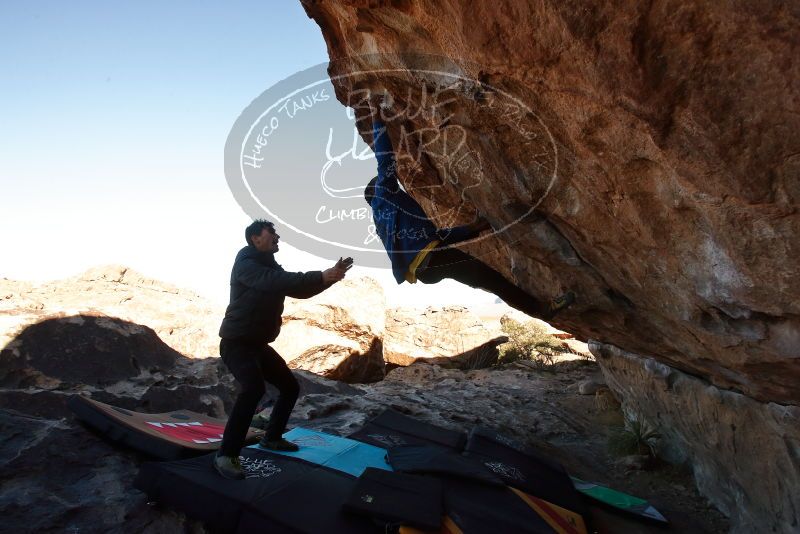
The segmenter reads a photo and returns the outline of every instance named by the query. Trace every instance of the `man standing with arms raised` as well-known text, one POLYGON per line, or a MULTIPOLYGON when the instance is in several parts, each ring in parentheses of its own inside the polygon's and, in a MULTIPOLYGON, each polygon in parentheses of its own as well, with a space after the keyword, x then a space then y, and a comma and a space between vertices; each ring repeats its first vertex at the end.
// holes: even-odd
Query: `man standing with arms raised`
POLYGON ((287 272, 274 260, 274 253, 279 250, 279 237, 272 222, 257 219, 245 229, 245 237, 248 245, 238 252, 232 269, 230 302, 220 329, 220 355, 238 383, 240 390, 225 428, 221 447, 214 460, 214 467, 222 477, 233 479, 244 479, 244 473, 239 460, 239 454, 258 403, 265 391, 265 380, 279 389, 279 397, 272 411, 268 428, 259 445, 268 449, 286 451, 298 450, 297 446, 282 437, 299 392, 299 385, 283 359, 269 344, 276 339, 280 331, 285 297, 310 298, 343 279, 353 259, 339 260, 335 266, 323 271, 287 272))

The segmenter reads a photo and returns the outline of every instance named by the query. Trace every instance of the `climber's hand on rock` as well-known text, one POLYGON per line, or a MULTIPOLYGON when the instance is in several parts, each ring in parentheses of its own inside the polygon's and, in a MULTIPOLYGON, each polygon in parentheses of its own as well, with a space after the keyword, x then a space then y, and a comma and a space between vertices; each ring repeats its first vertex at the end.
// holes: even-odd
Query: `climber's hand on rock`
POLYGON ((382 110, 391 109, 393 102, 392 97, 385 88, 380 87, 371 89, 371 93, 369 98, 370 108, 373 116, 378 116, 385 120, 384 114, 380 111, 382 110))

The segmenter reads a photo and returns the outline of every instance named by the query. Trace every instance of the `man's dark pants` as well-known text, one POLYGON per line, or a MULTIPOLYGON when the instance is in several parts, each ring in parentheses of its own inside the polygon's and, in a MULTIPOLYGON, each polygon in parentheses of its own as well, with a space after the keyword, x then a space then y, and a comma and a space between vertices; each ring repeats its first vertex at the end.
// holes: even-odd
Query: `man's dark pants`
POLYGON ((299 384, 281 356, 271 346, 247 343, 241 340, 222 338, 220 345, 220 356, 239 384, 240 390, 225 428, 220 454, 227 456, 238 456, 245 441, 247 432, 259 402, 265 392, 265 380, 278 388, 280 395, 272 411, 265 439, 272 440, 281 438, 299 393, 299 384))
POLYGON ((500 298, 510 306, 534 317, 546 317, 549 311, 548 306, 520 289, 492 268, 466 253, 456 248, 451 247, 431 252, 426 267, 416 270, 416 276, 419 281, 428 284, 437 283, 446 278, 453 279, 471 287, 486 290, 500 298))

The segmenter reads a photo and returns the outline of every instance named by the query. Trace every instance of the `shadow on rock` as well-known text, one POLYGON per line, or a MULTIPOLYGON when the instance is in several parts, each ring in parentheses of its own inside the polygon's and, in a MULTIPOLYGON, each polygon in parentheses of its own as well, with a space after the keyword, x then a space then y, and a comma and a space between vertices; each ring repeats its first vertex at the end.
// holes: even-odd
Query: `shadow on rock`
POLYGON ((50 318, 27 327, 0 352, 0 386, 7 388, 23 388, 62 389, 80 384, 105 387, 120 381, 173 370, 181 359, 185 359, 181 354, 163 343, 153 330, 148 327, 105 316, 77 315, 66 317, 50 318))
POLYGON ((220 382, 217 359, 191 360, 168 346, 149 327, 106 316, 82 315, 49 318, 27 327, 0 351, 0 430, 4 438, 0 447, 0 476, 4 481, 0 497, 0 511, 9 530, 107 531, 121 528, 132 531, 176 531, 192 526, 180 514, 157 512, 146 506, 144 496, 132 489, 129 482, 135 475, 141 455, 119 450, 82 427, 67 408, 67 401, 72 394, 90 394, 93 398, 122 407, 144 411, 168 410, 179 407, 216 415, 224 415, 224 406, 232 402, 234 392, 230 384, 220 382))
POLYGON ((367 383, 381 381, 385 375, 385 366, 383 358, 383 343, 381 339, 374 336, 367 350, 362 350, 339 345, 330 345, 311 347, 289 363, 292 368, 305 370, 327 379, 340 381, 348 383, 367 383))

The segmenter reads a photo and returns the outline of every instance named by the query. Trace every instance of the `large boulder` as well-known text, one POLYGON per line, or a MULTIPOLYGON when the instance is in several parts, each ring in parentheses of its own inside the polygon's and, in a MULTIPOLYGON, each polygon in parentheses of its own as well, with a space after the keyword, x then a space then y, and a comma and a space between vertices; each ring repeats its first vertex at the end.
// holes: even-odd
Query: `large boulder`
MULTIPOLYGON (((3 531, 112 532, 205 532, 203 525, 176 512, 147 505, 147 496, 131 486, 141 463, 149 458, 104 439, 80 423, 66 405, 71 395, 81 394, 123 408, 155 414, 183 408, 223 419, 232 407, 237 390, 233 379, 219 358, 189 359, 161 341, 151 328, 108 316, 84 315, 45 318, 20 330, 0 351, 0 471, 0 513, 3 518, 3 531)), ((301 397, 338 395, 351 400, 362 393, 344 384, 333 383, 299 371, 301 397)), ((272 401, 277 392, 269 391, 272 401)))
POLYGON ((386 310, 386 330, 383 346, 384 360, 389 364, 399 366, 409 365, 419 360, 431 362, 450 363, 471 367, 480 367, 490 365, 496 361, 498 356, 497 345, 507 341, 507 337, 500 333, 488 330, 479 317, 463 306, 448 306, 444 307, 428 307, 424 309, 403 307, 386 310))
MULTIPOLYGON (((789 133, 800 130, 800 116, 793 111, 800 96, 800 62, 796 53, 800 14, 796 8, 665 0, 591 5, 551 0, 530 3, 513 0, 466 2, 443 0, 353 2, 353 0, 306 1, 302 5, 323 31, 331 58, 348 58, 330 66, 339 100, 352 104, 366 86, 387 91, 397 118, 388 127, 402 158, 417 166, 399 177, 433 218, 456 204, 465 216, 480 211, 500 232, 472 251, 534 296, 551 296, 567 286, 580 295, 577 304, 557 318, 556 325, 581 337, 599 339, 632 351, 651 355, 726 388, 736 388, 757 399, 796 403, 800 400, 800 361, 795 350, 800 339, 800 216, 800 138, 789 133), (409 133, 446 129, 460 132, 457 152, 443 134, 420 146, 409 133), (478 161, 461 175, 452 158, 478 161), (535 206, 536 214, 518 220, 535 206)), ((371 139, 367 120, 362 120, 364 138, 371 139)))
POLYGON ((88 394, 102 401, 144 411, 167 411, 177 406, 223 418, 226 406, 231 408, 235 395, 234 379, 226 372, 219 358, 192 359, 185 356, 163 342, 150 327, 102 315, 48 316, 22 329, 12 340, 0 349, 0 395, 21 394, 55 393, 59 396, 77 393, 88 394))
POLYGON ((117 449, 82 426, 66 406, 71 395, 84 394, 119 407, 146 412, 162 412, 180 408, 221 417, 232 407, 235 391, 231 379, 219 372, 218 359, 190 359, 166 344, 149 327, 98 314, 48 317, 22 328, 0 351, 0 460, 0 476, 3 480, 0 503, 4 529, 12 531, 129 531, 172 532, 179 530, 202 532, 203 526, 174 512, 161 511, 147 505, 147 497, 131 488, 142 456, 117 449))
MULTIPOLYGON (((389 1, 301 0, 308 14, 319 24, 333 62, 330 69, 338 100, 350 104, 360 88, 385 89, 400 119, 389 124, 389 135, 414 167, 399 178, 435 220, 450 206, 460 206, 463 214, 482 213, 498 231, 489 239, 467 248, 532 295, 546 298, 569 286, 579 294, 577 304, 557 317, 556 326, 651 359, 724 390, 738 393, 765 405, 797 406, 800 402, 800 210, 800 115, 796 112, 800 98, 800 11, 796 3, 687 2, 682 0, 607 2, 485 0, 466 2, 451 0, 389 1), (457 152, 447 145, 450 131, 461 134, 457 152), (431 138, 415 142, 409 132, 428 132, 431 138)), ((776 510, 750 498, 750 516, 769 524, 776 510)), ((715 449, 698 449, 699 464, 725 474, 712 460, 715 449)), ((745 492, 757 469, 739 465, 745 492)), ((757 476, 779 478, 784 474, 772 463, 757 476)), ((800 506, 780 510, 796 527, 800 506)), ((779 436, 782 430, 763 425, 759 431, 779 436)), ((617 392, 635 396, 639 389, 625 387, 617 392)), ((678 400, 663 396, 666 410, 678 400)), ((763 463, 760 454, 743 461, 763 463)))
POLYGON ((627 419, 643 422, 659 434, 659 455, 676 463, 692 463, 698 488, 728 516, 741 532, 796 532, 799 504, 800 471, 796 454, 800 443, 800 407, 773 403, 760 403, 738 392, 720 389, 697 377, 692 376, 654 360, 623 351, 616 347, 592 342, 590 346, 602 368, 609 385, 621 395, 627 419))
POLYGON ((52 317, 28 326, 0 350, 0 386, 15 388, 31 388, 54 389, 74 386, 79 384, 105 388, 117 383, 173 370, 179 360, 183 359, 181 354, 164 344, 151 328, 104 316, 78 315, 66 317, 52 317))
POLYGON ((385 297, 381 286, 374 279, 364 277, 343 280, 311 299, 287 299, 284 312, 281 332, 278 338, 272 345, 293 368, 309 370, 328 378, 351 382, 368 382, 383 379, 384 373, 382 342, 384 330, 385 297))
POLYGON ((27 326, 47 317, 102 314, 138 325, 147 325, 168 345, 187 357, 196 358, 219 356, 219 326, 225 311, 193 292, 145 276, 124 266, 110 265, 90 269, 79 275, 66 279, 36 284, 5 279, 0 280, 0 345, 5 345, 27 326))

